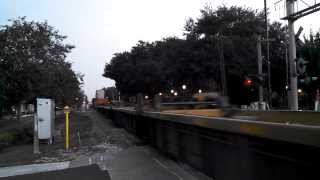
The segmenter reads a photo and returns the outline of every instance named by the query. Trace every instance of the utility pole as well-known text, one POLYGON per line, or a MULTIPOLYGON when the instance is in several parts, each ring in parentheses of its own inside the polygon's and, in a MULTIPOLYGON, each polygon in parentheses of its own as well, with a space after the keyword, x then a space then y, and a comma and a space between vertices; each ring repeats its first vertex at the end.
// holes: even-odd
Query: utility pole
MULTIPOLYGON (((288 98, 291 100, 288 100, 290 109, 296 111, 298 110, 298 94, 296 66, 296 61, 295 63, 296 57, 296 46, 294 28, 294 19, 289 18, 288 21, 289 44, 288 55, 289 53, 289 57, 290 77, 290 88, 288 92, 288 98)), ((294 0, 286 0, 287 15, 288 17, 294 14, 294 0)))
POLYGON ((285 43, 285 53, 286 69, 286 87, 287 87, 286 91, 288 107, 290 107, 291 102, 290 93, 289 95, 290 85, 290 79, 289 81, 290 75, 290 71, 288 59, 288 43, 285 43))
MULTIPOLYGON (((257 48, 258 64, 258 77, 261 78, 263 77, 262 66, 263 68, 262 63, 262 59, 261 44, 261 37, 260 34, 257 38, 257 48)), ((263 100, 263 86, 261 82, 259 85, 259 105, 262 104, 263 100)))
POLYGON ((289 80, 289 72, 290 72, 288 64, 288 48, 286 43, 285 46, 285 56, 286 70, 286 84, 288 87, 289 90, 289 83, 290 85, 289 80))
POLYGON ((267 0, 264 0, 264 5, 265 21, 266 40, 266 44, 267 54, 266 58, 267 66, 268 75, 267 78, 267 100, 269 105, 271 105, 271 73, 270 55, 269 36, 269 28, 268 23, 267 0))
POLYGON ((217 37, 219 38, 219 44, 220 48, 219 46, 220 58, 220 70, 221 84, 222 92, 222 96, 227 96, 227 92, 226 77, 225 67, 224 56, 224 49, 223 44, 224 46, 222 36, 217 37))

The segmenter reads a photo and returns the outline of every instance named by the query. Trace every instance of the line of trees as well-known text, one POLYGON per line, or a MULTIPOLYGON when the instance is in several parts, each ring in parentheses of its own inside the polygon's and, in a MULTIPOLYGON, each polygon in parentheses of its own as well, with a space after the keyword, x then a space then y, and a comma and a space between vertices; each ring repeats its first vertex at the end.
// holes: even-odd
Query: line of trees
MULTIPOLYGON (((41 22, 27 21, 25 17, 16 19, 10 21, 8 25, 0 26, 0 112, 8 110, 12 107, 18 107, 23 103, 28 103, 33 104, 36 97, 45 97, 55 99, 57 105, 74 104, 78 102, 83 97, 83 93, 80 88, 83 82, 83 74, 75 73, 71 68, 72 64, 66 61, 67 54, 75 47, 63 42, 67 37, 62 35, 46 22, 41 22)), ((21 109, 17 108, 18 112, 21 109)))
MULTIPOLYGON (((122 95, 132 96, 139 92, 151 96, 161 92, 164 94, 169 94, 171 89, 181 89, 181 84, 186 84, 190 93, 198 92, 198 88, 204 91, 221 91, 220 62, 221 54, 224 57, 227 83, 227 93, 232 103, 237 104, 247 104, 258 99, 257 88, 259 83, 266 84, 266 81, 261 82, 253 81, 253 86, 248 87, 243 84, 244 80, 249 77, 257 74, 257 35, 265 36, 265 24, 263 11, 253 10, 254 9, 233 6, 231 7, 222 6, 215 9, 206 6, 201 12, 201 16, 196 19, 189 19, 186 23, 184 29, 184 34, 185 38, 170 37, 154 42, 148 42, 140 41, 128 52, 116 53, 109 63, 106 64, 103 76, 116 80, 116 86, 120 91, 122 95)), ((286 100, 286 58, 284 42, 286 42, 286 33, 287 27, 278 22, 269 23, 269 38, 274 39, 270 44, 271 78, 272 94, 274 100, 273 104, 278 105, 283 105, 286 100)), ((268 63, 264 62, 264 72, 266 72, 267 64, 268 63)), ((266 53, 266 48, 264 44, 262 51, 266 53)))

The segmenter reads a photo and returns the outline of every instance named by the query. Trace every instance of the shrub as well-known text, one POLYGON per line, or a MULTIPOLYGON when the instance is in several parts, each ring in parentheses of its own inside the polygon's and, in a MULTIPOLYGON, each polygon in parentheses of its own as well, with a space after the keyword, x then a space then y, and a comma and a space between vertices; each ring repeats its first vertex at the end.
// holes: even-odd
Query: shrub
POLYGON ((11 132, 6 132, 0 133, 0 146, 8 146, 14 144, 17 138, 17 135, 15 131, 11 132))

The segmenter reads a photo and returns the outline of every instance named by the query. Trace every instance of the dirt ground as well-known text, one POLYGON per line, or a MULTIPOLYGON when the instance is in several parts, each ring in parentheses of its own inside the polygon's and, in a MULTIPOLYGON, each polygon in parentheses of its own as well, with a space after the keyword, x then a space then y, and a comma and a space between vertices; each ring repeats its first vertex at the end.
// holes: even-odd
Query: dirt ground
MULTIPOLYGON (((40 145, 40 154, 37 155, 33 154, 33 144, 19 145, 6 148, 0 151, 0 167, 25 164, 51 162, 70 161, 82 155, 90 155, 99 152, 107 152, 105 151, 116 152, 125 149, 140 143, 139 140, 121 128, 114 127, 111 122, 106 120, 98 113, 94 111, 90 111, 86 112, 72 112, 70 115, 70 151, 65 151, 65 126, 64 115, 62 114, 56 116, 55 127, 55 139, 54 144, 50 145, 44 143, 40 145)), ((33 126, 31 122, 29 126, 33 126)))

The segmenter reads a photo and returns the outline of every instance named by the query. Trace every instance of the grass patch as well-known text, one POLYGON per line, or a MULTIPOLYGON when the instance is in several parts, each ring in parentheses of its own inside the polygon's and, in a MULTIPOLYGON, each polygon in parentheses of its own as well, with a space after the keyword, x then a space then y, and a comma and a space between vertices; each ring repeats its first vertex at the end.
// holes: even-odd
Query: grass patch
POLYGON ((242 111, 237 113, 238 116, 257 116, 261 121, 279 123, 289 123, 296 124, 313 125, 320 126, 320 113, 316 112, 288 112, 282 111, 277 112, 277 111, 272 112, 265 111, 267 112, 251 111, 242 111))
MULTIPOLYGON (((282 111, 238 111, 237 113, 232 116, 252 116, 256 117, 257 121, 271 122, 276 123, 281 123, 300 124, 307 125, 320 126, 320 113, 318 112, 304 112, 282 111)), ((219 117, 223 116, 223 112, 216 109, 191 109, 187 110, 172 110, 162 111, 162 112, 178 114, 191 115, 203 116, 212 117, 219 117)))
POLYGON ((26 144, 31 143, 33 139, 33 135, 31 130, 27 128, 23 128, 25 129, 12 129, 7 131, 1 132, 0 133, 0 149, 14 145, 21 144, 26 144))

